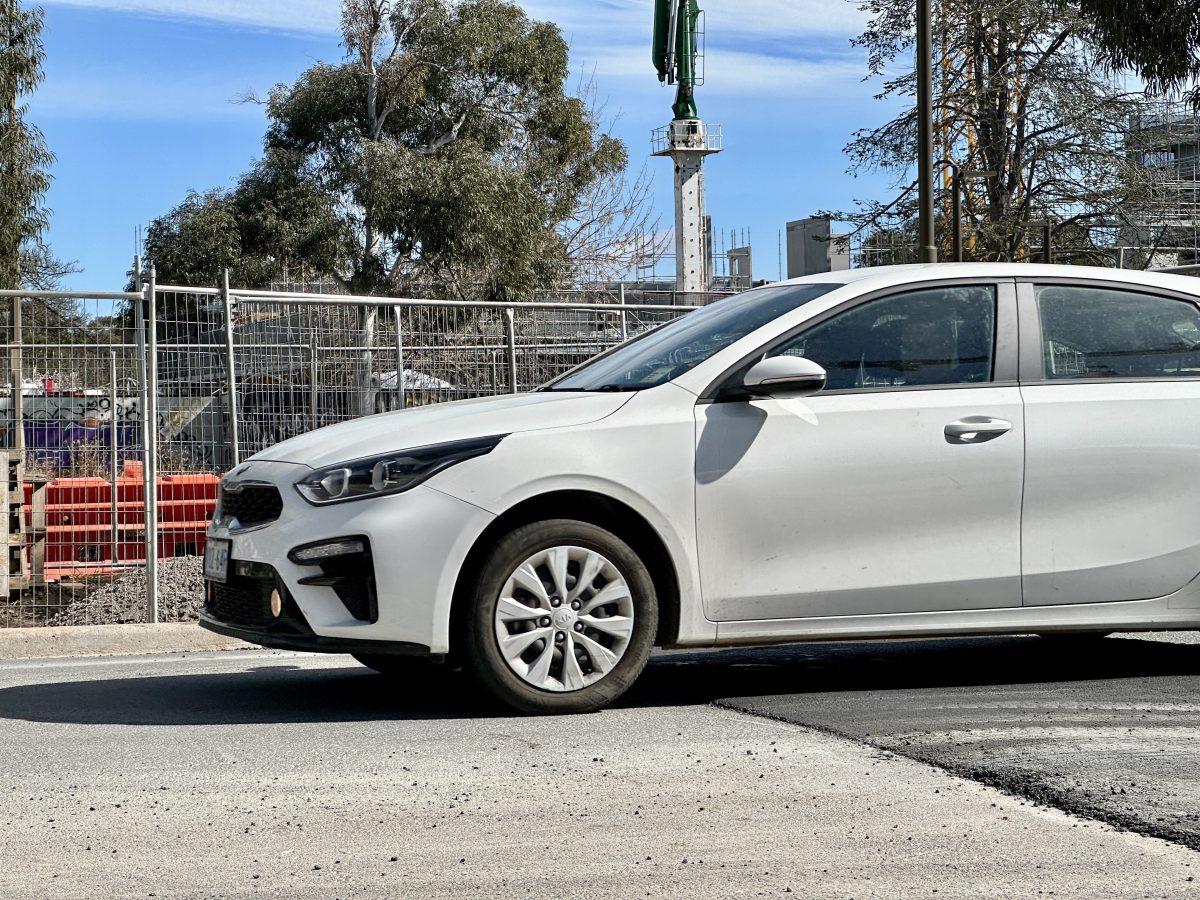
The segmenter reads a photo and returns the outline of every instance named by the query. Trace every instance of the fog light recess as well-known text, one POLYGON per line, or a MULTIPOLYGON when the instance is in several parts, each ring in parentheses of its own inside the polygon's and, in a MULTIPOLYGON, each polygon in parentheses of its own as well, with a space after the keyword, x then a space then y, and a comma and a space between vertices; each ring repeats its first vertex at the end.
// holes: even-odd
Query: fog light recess
POLYGON ((283 607, 283 600, 280 592, 278 588, 273 588, 270 594, 269 601, 271 614, 277 619, 282 615, 283 607))
POLYGON ((306 587, 326 587, 332 589, 348 612, 355 620, 373 623, 378 621, 378 601, 370 542, 365 535, 329 539, 294 548, 287 556, 296 565, 317 568, 319 572, 298 579, 298 583, 306 587))

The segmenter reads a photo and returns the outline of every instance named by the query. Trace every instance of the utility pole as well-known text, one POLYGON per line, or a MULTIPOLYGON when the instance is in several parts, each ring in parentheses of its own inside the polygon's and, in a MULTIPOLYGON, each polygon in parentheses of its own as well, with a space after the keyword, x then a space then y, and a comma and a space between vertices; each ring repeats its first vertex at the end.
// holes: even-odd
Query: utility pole
POLYGON ((932 17, 930 0, 917 0, 916 45, 918 154, 919 237, 921 262, 935 263, 939 260, 935 241, 933 143, 932 46, 932 17))

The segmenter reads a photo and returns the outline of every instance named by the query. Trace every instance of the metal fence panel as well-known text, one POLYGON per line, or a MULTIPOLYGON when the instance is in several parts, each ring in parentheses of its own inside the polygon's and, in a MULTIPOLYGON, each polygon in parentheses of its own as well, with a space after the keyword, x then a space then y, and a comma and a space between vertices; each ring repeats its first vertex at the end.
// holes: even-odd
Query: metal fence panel
MULTIPOLYGON (((7 602, 0 605, 0 627, 61 621, 78 624, 112 620, 110 612, 94 617, 71 606, 116 574, 145 565, 146 555, 142 469, 146 459, 135 335, 130 323, 128 299, 95 299, 64 294, 20 298, 6 297, 0 303, 0 326, 9 376, 0 396, 4 466, 18 471, 16 489, 5 494, 8 550, 0 579, 8 582, 7 602)), ((135 593, 120 614, 125 621, 145 620, 144 595, 135 593)))
POLYGON ((0 389, 0 495, 8 505, 0 519, 0 540, 7 538, 7 567, 0 565, 0 626, 124 622, 193 617, 201 596, 200 557, 220 475, 240 460, 291 437, 340 421, 408 407, 530 390, 618 344, 691 311, 694 305, 654 305, 697 298, 604 291, 540 294, 530 303, 512 305, 156 286, 148 272, 145 304, 138 293, 84 294, 60 292, 16 299, 0 292, 0 338, 4 345, 10 386, 0 389))

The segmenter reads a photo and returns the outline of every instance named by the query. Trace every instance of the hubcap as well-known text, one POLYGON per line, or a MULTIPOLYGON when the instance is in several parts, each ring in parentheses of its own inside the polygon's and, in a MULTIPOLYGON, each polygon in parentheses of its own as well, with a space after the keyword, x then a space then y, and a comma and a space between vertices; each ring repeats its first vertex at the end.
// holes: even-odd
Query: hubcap
POLYGON ((600 680, 617 665, 628 647, 633 630, 634 614, 632 595, 624 577, 610 561, 596 551, 574 546, 555 546, 532 555, 511 573, 501 591, 494 618, 495 631, 500 651, 512 671, 529 684, 543 690, 559 692, 579 690, 600 680))

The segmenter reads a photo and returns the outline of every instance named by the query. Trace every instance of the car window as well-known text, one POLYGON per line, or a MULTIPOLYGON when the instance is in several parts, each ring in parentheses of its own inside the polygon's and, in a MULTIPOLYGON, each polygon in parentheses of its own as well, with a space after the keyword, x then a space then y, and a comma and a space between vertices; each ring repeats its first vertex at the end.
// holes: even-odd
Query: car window
POLYGON ((827 370, 826 390, 865 389, 880 387, 941 385, 987 382, 992 379, 996 306, 995 286, 961 286, 920 290, 873 300, 851 309, 805 331, 767 355, 774 356, 789 354, 807 357, 827 370))
POLYGON ((1187 301, 1149 294, 1084 286, 1044 285, 1036 288, 1042 335, 1043 374, 1046 379, 1108 378, 1162 378, 1200 376, 1200 309, 1187 301))

